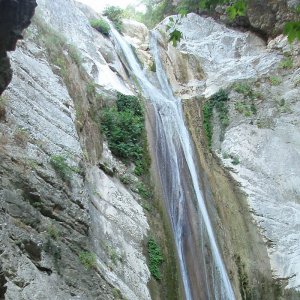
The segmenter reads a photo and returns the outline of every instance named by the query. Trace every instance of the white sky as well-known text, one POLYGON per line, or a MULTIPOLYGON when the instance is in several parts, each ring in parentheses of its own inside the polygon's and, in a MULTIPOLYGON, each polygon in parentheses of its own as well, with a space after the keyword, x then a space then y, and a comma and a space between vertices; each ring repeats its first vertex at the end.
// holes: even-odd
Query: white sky
POLYGON ((135 3, 138 1, 134 0, 77 0, 75 1, 81 2, 92 7, 95 11, 100 12, 104 7, 109 6, 113 6, 111 5, 118 6, 124 8, 129 4, 135 3))

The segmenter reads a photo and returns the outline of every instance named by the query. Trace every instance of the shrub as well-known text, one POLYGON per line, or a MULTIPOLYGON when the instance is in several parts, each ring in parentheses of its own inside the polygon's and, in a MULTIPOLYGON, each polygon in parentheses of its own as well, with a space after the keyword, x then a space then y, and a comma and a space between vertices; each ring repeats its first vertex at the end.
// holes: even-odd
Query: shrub
POLYGON ((150 189, 145 186, 146 185, 142 183, 138 183, 136 186, 136 189, 138 193, 143 199, 147 200, 151 198, 152 197, 152 193, 150 189))
POLYGON ((279 68, 284 69, 291 69, 293 66, 293 62, 292 58, 288 57, 284 59, 280 62, 279 67, 279 68))
POLYGON ((269 76, 269 80, 272 85, 277 86, 281 84, 282 80, 280 77, 275 76, 271 76, 270 78, 269 76))
POLYGON ((233 165, 237 165, 241 162, 240 161, 238 156, 231 156, 232 160, 231 162, 233 165))
POLYGON ((80 261, 85 267, 87 269, 95 268, 96 266, 96 255, 94 253, 86 251, 83 251, 79 253, 79 259, 80 261))
POLYGON ((101 116, 101 123, 102 129, 107 138, 109 147, 113 154, 126 162, 133 162, 136 166, 136 175, 142 175, 147 169, 149 165, 147 146, 147 142, 144 121, 144 112, 139 99, 133 96, 129 96, 118 93, 117 98, 116 107, 108 108, 104 109, 101 116))
POLYGON ((204 131, 207 138, 208 143, 208 147, 211 148, 213 132, 212 121, 214 107, 218 113, 218 115, 221 126, 222 132, 229 124, 229 115, 228 107, 227 103, 229 99, 228 94, 226 91, 221 89, 221 90, 212 96, 211 97, 203 106, 202 110, 203 114, 203 121, 204 131))
POLYGON ((105 8, 103 14, 109 18, 113 23, 116 29, 121 32, 122 30, 122 25, 123 11, 120 7, 114 6, 110 6, 105 8))
POLYGON ((160 280, 161 278, 160 267, 164 260, 163 257, 161 250, 159 246, 153 238, 150 238, 148 242, 148 247, 149 263, 149 267, 151 275, 157 280, 160 280))
POLYGON ((86 90, 87 96, 91 98, 95 96, 96 94, 96 85, 95 83, 91 81, 92 82, 88 82, 86 86, 86 90))
POLYGON ((48 226, 47 231, 50 237, 54 239, 55 240, 57 240, 60 234, 59 230, 53 225, 49 225, 51 226, 48 226))
POLYGON ((55 170, 64 181, 69 180, 72 174, 73 170, 68 164, 67 162, 67 158, 61 155, 53 155, 52 157, 51 155, 50 162, 51 164, 55 170))
POLYGON ((103 35, 108 36, 110 31, 110 27, 108 23, 103 19, 102 18, 100 19, 94 19, 90 21, 91 26, 98 31, 103 34, 103 35))
POLYGON ((253 94, 253 90, 249 84, 245 83, 235 83, 233 86, 233 88, 237 93, 242 94, 245 96, 247 96, 251 98, 252 98, 253 94))

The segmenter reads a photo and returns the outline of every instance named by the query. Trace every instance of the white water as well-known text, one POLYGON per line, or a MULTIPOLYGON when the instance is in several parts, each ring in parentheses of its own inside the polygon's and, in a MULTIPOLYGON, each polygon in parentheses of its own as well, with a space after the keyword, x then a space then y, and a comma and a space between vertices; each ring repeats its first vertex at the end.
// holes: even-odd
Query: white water
MULTIPOLYGON (((198 221, 204 223, 210 246, 216 271, 212 278, 206 278, 212 281, 213 286, 219 285, 215 289, 213 295, 209 294, 209 298, 214 296, 214 299, 235 299, 234 293, 218 248, 206 206, 200 188, 196 167, 193 160, 193 152, 190 139, 189 134, 185 126, 181 102, 174 97, 172 90, 169 84, 161 63, 155 33, 153 33, 151 41, 151 48, 156 64, 156 74, 161 88, 155 87, 148 79, 139 64, 131 48, 117 31, 112 28, 111 32, 117 44, 121 49, 126 58, 132 73, 138 81, 145 97, 150 99, 156 114, 157 134, 161 148, 166 160, 168 159, 169 163, 164 165, 162 161, 161 168, 170 168, 170 170, 161 170, 170 177, 171 189, 165 191, 165 195, 168 195, 168 207, 175 239, 186 300, 199 300, 193 299, 184 254, 184 250, 182 245, 184 209, 185 202, 183 182, 185 179, 181 171, 181 167, 185 163, 187 164, 198 206, 201 213, 198 221), (183 152, 184 159, 179 155, 180 151, 183 152)), ((204 287, 207 283, 201 283, 204 287)), ((202 266, 206 271, 206 266, 202 266)))

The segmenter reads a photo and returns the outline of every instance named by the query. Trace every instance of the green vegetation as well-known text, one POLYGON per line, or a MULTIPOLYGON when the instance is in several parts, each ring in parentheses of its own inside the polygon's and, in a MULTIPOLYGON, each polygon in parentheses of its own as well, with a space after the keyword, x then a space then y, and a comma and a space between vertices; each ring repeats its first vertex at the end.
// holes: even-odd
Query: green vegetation
MULTIPOLYGON (((294 40, 298 39, 296 40, 300 41, 300 22, 298 19, 297 21, 291 22, 287 22, 284 27, 284 34, 288 36, 288 40, 291 44, 294 40)), ((300 5, 298 5, 295 10, 295 11, 299 16, 300 14, 300 5)))
POLYGON ((282 83, 282 79, 280 77, 276 76, 273 76, 269 77, 269 80, 272 85, 277 86, 281 84, 282 83))
POLYGON ((226 91, 221 89, 221 90, 212 96, 209 100, 204 103, 202 111, 203 113, 203 125, 205 134, 207 138, 208 146, 210 149, 212 144, 213 129, 212 120, 214 108, 215 108, 218 113, 218 117, 220 122, 222 131, 229 125, 228 105, 227 103, 229 99, 228 94, 226 91))
POLYGON ((86 88, 86 92, 88 97, 91 98, 96 96, 96 84, 93 82, 91 81, 87 83, 86 88))
POLYGON ((300 41, 300 21, 297 21, 293 22, 287 22, 284 27, 284 34, 288 36, 288 40, 291 44, 296 39, 300 41))
POLYGON ((242 114, 246 117, 248 117, 252 116, 253 113, 251 109, 251 105, 248 104, 243 101, 239 101, 235 103, 235 110, 242 114))
POLYGON ((245 269, 245 265, 242 261, 240 256, 238 255, 234 255, 234 257, 238 270, 238 274, 240 286, 240 290, 242 298, 244 300, 252 299, 251 291, 249 285, 249 281, 247 273, 245 269))
POLYGON ((64 181, 68 181, 70 178, 72 174, 73 170, 73 168, 68 165, 66 157, 61 155, 53 155, 52 157, 51 155, 50 162, 51 164, 55 170, 64 181))
POLYGON ((241 162, 240 161, 238 156, 231 156, 232 160, 231 162, 233 165, 237 165, 241 162))
POLYGON ((132 162, 136 165, 135 174, 139 176, 146 172, 150 163, 147 147, 147 142, 144 121, 144 111, 139 98, 118 93, 117 97, 116 106, 104 109, 101 116, 101 123, 102 129, 106 136, 108 141, 109 147, 113 154, 127 163, 132 162))
POLYGON ((59 230, 53 225, 49 225, 51 226, 48 226, 47 231, 49 235, 52 239, 57 240, 59 238, 60 234, 59 230))
POLYGON ((279 68, 284 69, 291 69, 293 66, 293 62, 292 58, 288 57, 287 57, 281 61, 279 65, 279 68))
POLYGON ((87 269, 95 268, 96 266, 96 255, 94 253, 86 251, 83 251, 79 253, 79 259, 80 261, 85 267, 87 269))
POLYGON ((257 98, 261 98, 261 95, 254 92, 254 91, 250 85, 251 84, 245 83, 235 83, 232 87, 236 92, 243 95, 243 100, 235 103, 235 109, 240 113, 245 115, 243 116, 249 117, 256 114, 257 113, 257 109, 255 105, 254 100, 257 98))
POLYGON ((123 11, 120 7, 114 6, 108 6, 110 7, 106 7, 103 13, 106 16, 112 21, 116 29, 120 32, 122 31, 122 25, 123 27, 122 21, 123 15, 123 11))
POLYGON ((123 174, 125 175, 120 176, 120 180, 123 184, 128 185, 132 183, 131 177, 129 175, 123 174))
POLYGON ((148 247, 149 263, 149 267, 151 275, 157 280, 160 280, 161 278, 160 267, 164 260, 161 250, 159 246, 153 238, 150 238, 147 245, 148 247))
POLYGON ((275 123, 274 122, 273 118, 269 117, 264 117, 257 120, 257 127, 261 129, 263 128, 267 128, 269 129, 273 127, 275 123))
POLYGON ((101 33, 106 36, 108 36, 110 31, 110 27, 109 25, 104 19, 100 18, 101 19, 94 19, 90 20, 90 25, 95 29, 101 33))
POLYGON ((39 33, 39 41, 40 45, 46 48, 48 56, 52 64, 57 65, 60 69, 60 75, 66 80, 68 76, 68 62, 67 58, 64 53, 68 53, 69 56, 76 65, 81 68, 82 59, 78 50, 75 46, 67 42, 66 38, 58 32, 52 29, 39 17, 35 16, 33 21, 37 26, 39 33))
POLYGON ((149 200, 152 196, 152 191, 148 188, 144 185, 146 184, 139 182, 136 186, 136 190, 141 197, 145 200, 149 200))
POLYGON ((6 99, 4 97, 0 96, 0 120, 5 120, 6 116, 6 99))

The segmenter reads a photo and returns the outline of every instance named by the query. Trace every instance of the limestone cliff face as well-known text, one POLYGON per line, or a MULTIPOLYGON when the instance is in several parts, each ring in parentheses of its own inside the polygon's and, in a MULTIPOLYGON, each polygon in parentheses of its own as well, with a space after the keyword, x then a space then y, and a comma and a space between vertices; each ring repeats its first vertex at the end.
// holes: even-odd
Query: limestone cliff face
POLYGON ((20 0, 16 1, 12 0, 1 0, 0 3, 0 95, 9 83, 11 79, 12 73, 10 67, 9 61, 5 52, 14 50, 18 39, 22 38, 22 31, 30 24, 30 20, 33 15, 36 4, 36 0, 26 0, 24 1, 20 0))
MULTIPOLYGON (((299 98, 299 45, 288 45, 286 38, 281 36, 272 41, 266 46, 260 38, 248 32, 244 33, 229 29, 209 18, 203 18, 194 14, 189 14, 179 27, 185 36, 176 49, 168 43, 165 35, 160 35, 161 54, 170 81, 177 96, 185 100, 185 109, 192 134, 202 162, 202 166, 211 182, 220 221, 224 227, 219 234, 224 253, 231 253, 227 257, 238 255, 245 262, 246 270, 252 263, 252 267, 257 268, 256 273, 250 280, 257 280, 257 274, 264 272, 258 266, 266 255, 267 250, 274 278, 280 278, 284 287, 299 289, 299 233, 297 229, 299 225, 299 153, 299 98), (253 229, 246 229, 247 234, 242 233, 245 220, 251 223, 247 206, 234 208, 237 203, 231 202, 234 197, 228 190, 228 186, 221 175, 204 148, 204 134, 201 107, 204 100, 222 88, 229 88, 229 125, 222 129, 218 120, 218 113, 214 112, 213 125, 213 137, 212 152, 222 161, 223 167, 239 184, 247 196, 250 212, 263 237, 265 245, 257 238, 248 236, 248 244, 238 246, 234 239, 244 239, 253 229), (243 85, 250 89, 253 97, 247 98, 247 92, 237 89, 243 85), (247 253, 248 246, 255 250, 252 254, 247 253), (241 214, 240 222, 234 215, 241 214), (224 195, 232 197, 227 202, 224 195), (254 256, 257 250, 261 255, 254 256), (225 190, 222 197, 222 186, 225 190), (226 226, 231 229, 227 231, 226 226)), ((230 262, 226 262, 229 270, 234 270, 230 262)), ((242 195, 236 198, 242 206, 242 195)), ((266 271, 265 278, 272 274, 266 271)), ((157 29, 165 28, 163 23, 157 29)), ((282 295, 288 299, 292 296, 282 295)))
POLYGON ((143 251, 143 240, 147 237, 149 225, 141 204, 140 196, 123 185, 118 178, 127 171, 127 167, 112 157, 107 147, 102 145, 103 139, 96 121, 104 101, 114 101, 117 92, 132 93, 126 81, 127 75, 110 41, 91 28, 87 15, 94 13, 70 0, 52 1, 40 0, 36 18, 27 31, 25 40, 19 43, 15 52, 10 55, 14 75, 10 87, 3 93, 6 114, 0 123, 0 207, 1 234, 0 239, 0 258, 2 269, 0 276, 0 290, 2 298, 14 300, 21 299, 80 299, 84 300, 107 299, 150 299, 150 293, 147 285, 150 278, 150 274, 143 251), (115 176, 107 174, 99 168, 99 163, 105 170, 114 169, 115 176))

